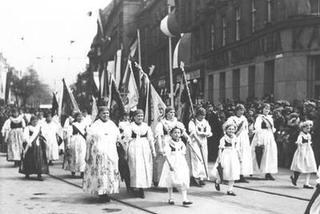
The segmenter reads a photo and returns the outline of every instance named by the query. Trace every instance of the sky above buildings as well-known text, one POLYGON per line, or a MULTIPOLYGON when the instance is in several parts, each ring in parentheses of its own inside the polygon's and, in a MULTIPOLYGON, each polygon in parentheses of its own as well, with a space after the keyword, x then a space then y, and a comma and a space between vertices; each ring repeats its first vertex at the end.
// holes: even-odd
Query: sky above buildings
POLYGON ((10 65, 20 70, 24 71, 27 67, 32 66, 38 71, 41 79, 52 87, 58 87, 61 83, 61 79, 64 78, 71 83, 75 80, 77 73, 84 71, 88 60, 87 55, 93 38, 97 30, 97 9, 106 7, 111 0, 13 0, 0 0, 0 50, 7 59, 10 65), (88 16, 89 11, 93 12, 92 16, 88 16))

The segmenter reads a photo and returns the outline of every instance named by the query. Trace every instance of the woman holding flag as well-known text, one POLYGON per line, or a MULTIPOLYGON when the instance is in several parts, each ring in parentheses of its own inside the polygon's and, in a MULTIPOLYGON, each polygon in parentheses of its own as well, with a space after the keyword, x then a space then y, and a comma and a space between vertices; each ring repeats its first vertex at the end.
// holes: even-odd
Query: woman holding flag
POLYGON ((262 114, 258 115, 256 119, 254 127, 255 127, 255 134, 252 141, 252 147, 253 169, 253 174, 260 174, 265 173, 266 180, 275 180, 271 174, 278 172, 277 146, 274 138, 274 134, 275 130, 273 120, 271 115, 269 115, 270 111, 270 104, 263 104, 262 109, 262 114))
POLYGON ((235 116, 231 116, 228 120, 232 122, 234 122, 237 127, 235 134, 238 139, 240 145, 238 146, 241 157, 242 162, 241 163, 241 167, 240 178, 239 182, 243 182, 248 183, 248 181, 243 177, 246 175, 250 175, 253 173, 252 164, 252 159, 251 148, 250 144, 248 126, 248 122, 245 116, 244 115, 245 109, 244 105, 240 104, 237 104, 235 108, 235 116))
POLYGON ((85 167, 86 143, 86 123, 83 119, 81 112, 78 112, 74 114, 74 118, 75 120, 69 128, 72 129, 68 132, 72 133, 71 135, 69 149, 71 155, 70 157, 70 161, 71 159, 68 169, 72 173, 73 177, 77 171, 78 172, 81 173, 81 177, 83 177, 83 174, 85 167))
POLYGON ((206 110, 202 107, 196 110, 195 119, 192 119, 189 123, 189 129, 191 140, 190 146, 192 147, 193 151, 190 152, 190 159, 192 182, 197 186, 201 186, 205 185, 204 180, 208 178, 208 151, 207 138, 212 136, 211 128, 208 122, 205 118, 206 114, 206 110))
POLYGON ((144 116, 143 110, 139 109, 133 113, 134 121, 130 125, 130 129, 127 129, 125 135, 128 140, 128 162, 130 174, 130 184, 131 188, 139 188, 138 196, 144 199, 144 189, 151 187, 152 181, 152 176, 153 158, 155 154, 153 134, 150 127, 145 123, 143 122, 144 116))
POLYGON ((120 133, 118 128, 109 118, 109 109, 105 106, 101 106, 98 110, 98 118, 88 129, 87 134, 88 132, 87 143, 85 161, 86 161, 86 165, 84 173, 83 186, 83 190, 88 193, 99 196, 101 200, 109 202, 110 200, 108 194, 119 193, 120 181, 120 176, 118 166, 118 157, 116 144, 120 137, 120 133))

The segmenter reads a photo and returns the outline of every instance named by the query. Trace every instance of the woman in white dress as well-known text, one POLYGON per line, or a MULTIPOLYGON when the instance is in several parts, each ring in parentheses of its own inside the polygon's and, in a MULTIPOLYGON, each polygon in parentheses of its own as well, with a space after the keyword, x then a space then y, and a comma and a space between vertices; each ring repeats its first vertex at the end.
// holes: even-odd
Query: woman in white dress
MULTIPOLYGON (((221 139, 219 145, 219 153, 217 161, 218 165, 220 163, 222 167, 223 171, 222 172, 222 179, 228 181, 228 188, 227 195, 235 196, 236 195, 233 191, 234 182, 240 178, 240 169, 241 157, 239 151, 239 143, 238 139, 235 134, 237 127, 231 120, 224 123, 223 127, 225 134, 221 139)), ((214 167, 214 173, 218 178, 218 171, 215 171, 217 167, 214 167)), ((221 190, 220 189, 218 182, 216 182, 216 186, 217 190, 221 190)), ((221 183, 221 177, 220 180, 221 183)))
POLYGON ((258 115, 255 122, 255 134, 252 141, 252 147, 253 169, 253 174, 266 174, 265 177, 268 180, 275 180, 271 174, 278 173, 278 154, 277 147, 274 136, 275 130, 273 120, 271 115, 269 115, 270 111, 270 105, 265 103, 262 107, 262 114, 258 115))
POLYGON ((74 176, 76 172, 80 173, 81 177, 83 177, 84 169, 85 169, 86 143, 86 133, 87 125, 85 121, 83 121, 83 117, 81 113, 79 112, 78 112, 74 114, 74 118, 75 120, 69 128, 71 128, 70 133, 72 133, 70 140, 70 150, 69 150, 71 155, 70 159, 69 172, 70 170, 73 176, 74 176))
POLYGON ((309 189, 313 189, 309 182, 310 180, 311 173, 313 173, 317 172, 317 168, 314 153, 312 148, 311 145, 312 144, 310 132, 310 123, 307 121, 303 122, 302 121, 299 125, 301 131, 300 132, 296 142, 297 146, 297 148, 292 161, 291 168, 291 169, 294 173, 294 175, 290 177, 291 180, 293 185, 295 186, 297 185, 297 181, 300 174, 306 174, 306 180, 304 185, 303 188, 309 189))
POLYGON ((237 127, 235 134, 238 139, 239 143, 239 149, 241 157, 242 162, 241 163, 240 182, 248 183, 248 181, 243 177, 246 176, 250 175, 253 173, 252 164, 252 160, 251 147, 249 137, 248 122, 245 116, 244 117, 245 107, 241 104, 237 104, 235 110, 235 116, 231 116, 228 120, 234 122, 237 127))
POLYGON ((118 128, 109 118, 109 109, 104 106, 99 108, 98 113, 99 117, 88 129, 86 156, 86 165, 84 173, 83 184, 83 189, 84 191, 93 195, 97 195, 104 201, 110 201, 109 194, 119 193, 120 181, 120 175, 118 167, 118 156, 117 151, 116 144, 120 137, 120 133, 118 128))
POLYGON ((4 142, 7 143, 7 161, 14 161, 14 166, 19 166, 19 162, 21 161, 21 156, 23 149, 23 130, 25 127, 25 121, 22 116, 23 115, 19 115, 19 113, 18 109, 13 109, 12 112, 12 116, 8 119, 5 122, 2 128, 2 136, 4 136, 4 142))
POLYGON ((143 122, 144 116, 143 110, 139 109, 134 112, 134 122, 132 122, 129 129, 127 130, 126 137, 129 143, 128 146, 128 162, 130 174, 130 184, 131 188, 139 188, 138 197, 144 198, 144 188, 150 188, 152 183, 152 176, 153 158, 155 154, 153 134, 150 127, 145 123, 143 122))
POLYGON ((167 107, 165 110, 165 116, 156 126, 154 135, 155 137, 155 144, 156 156, 154 160, 153 179, 154 185, 157 186, 160 178, 163 166, 165 159, 163 155, 164 153, 164 148, 166 144, 170 138, 169 134, 172 129, 173 128, 177 126, 181 128, 183 136, 187 136, 184 125, 180 122, 179 122, 175 116, 175 109, 171 107, 167 107))
POLYGON ((46 156, 49 163, 49 165, 50 165, 54 164, 51 162, 54 161, 59 160, 59 147, 57 139, 57 136, 59 132, 59 127, 56 122, 53 121, 52 115, 51 113, 47 113, 45 116, 45 121, 40 123, 40 121, 39 120, 39 124, 41 127, 42 133, 46 140, 46 156))
POLYGON ((168 202, 170 205, 174 205, 173 194, 173 188, 175 187, 181 190, 183 200, 182 204, 185 206, 192 204, 192 202, 187 199, 187 190, 189 187, 189 168, 185 157, 186 151, 186 147, 181 139, 182 129, 175 127, 169 131, 171 136, 168 140, 164 147, 164 153, 165 161, 161 175, 159 183, 159 187, 164 187, 168 188, 169 198, 168 202))
POLYGON ((199 108, 196 112, 195 119, 190 120, 188 127, 191 139, 190 145, 193 149, 193 151, 190 151, 190 166, 192 180, 197 186, 201 186, 205 185, 204 180, 208 178, 208 151, 207 138, 212 136, 211 128, 208 122, 205 118, 206 114, 206 110, 203 108, 199 108))

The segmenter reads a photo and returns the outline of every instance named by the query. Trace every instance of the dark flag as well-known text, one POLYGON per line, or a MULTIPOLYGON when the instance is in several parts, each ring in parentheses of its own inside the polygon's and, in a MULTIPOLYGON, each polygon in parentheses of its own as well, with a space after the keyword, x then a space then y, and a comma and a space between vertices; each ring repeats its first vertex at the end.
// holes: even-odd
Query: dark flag
POLYGON ((71 94, 66 84, 64 78, 63 81, 63 88, 62 101, 61 112, 60 117, 62 126, 63 126, 67 117, 72 116, 72 113, 75 111, 79 111, 79 108, 72 93, 71 94))
POLYGON ((111 75, 111 92, 110 90, 111 96, 111 100, 109 104, 110 108, 110 118, 118 125, 119 122, 125 111, 124 105, 121 98, 120 94, 117 88, 115 80, 114 80, 111 75))
POLYGON ((52 107, 51 112, 52 116, 55 115, 59 114, 58 113, 58 109, 59 107, 56 95, 57 94, 53 93, 52 103, 52 107))

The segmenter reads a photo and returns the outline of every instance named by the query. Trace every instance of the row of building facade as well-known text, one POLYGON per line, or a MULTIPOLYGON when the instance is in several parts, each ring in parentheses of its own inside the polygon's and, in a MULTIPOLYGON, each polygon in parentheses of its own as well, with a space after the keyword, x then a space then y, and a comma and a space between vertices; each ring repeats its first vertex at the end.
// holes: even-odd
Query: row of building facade
MULTIPOLYGON (((244 100, 255 97, 259 98, 272 94, 275 99, 283 99, 290 100, 320 97, 320 0, 175 0, 173 10, 181 33, 191 33, 190 46, 190 58, 186 63, 186 71, 194 91, 195 101, 208 100, 216 103, 225 99, 244 100)), ((122 49, 122 69, 124 73, 125 64, 130 51, 130 47, 137 37, 137 32, 139 28, 141 45, 141 64, 146 71, 151 65, 155 65, 155 69, 150 78, 163 98, 168 98, 169 76, 168 37, 163 34, 160 29, 160 22, 168 13, 168 0, 113 0, 105 9, 101 10, 101 22, 103 26, 104 38, 99 37, 99 28, 97 35, 92 44, 89 54, 91 70, 96 70, 98 64, 115 57, 117 50, 122 49)), ((181 75, 179 71, 174 71, 174 78, 175 85, 179 80, 181 75)), ((173 50, 180 37, 173 37, 173 50)))

